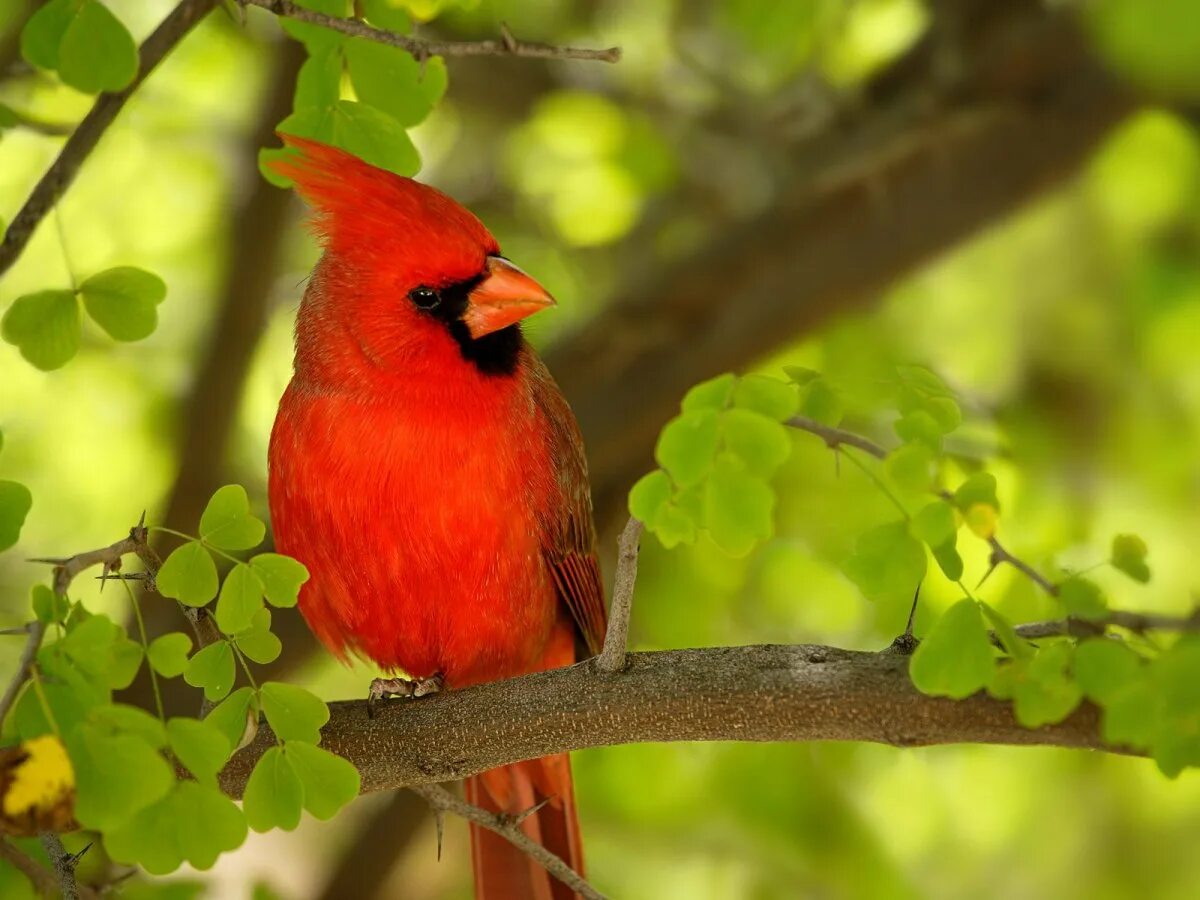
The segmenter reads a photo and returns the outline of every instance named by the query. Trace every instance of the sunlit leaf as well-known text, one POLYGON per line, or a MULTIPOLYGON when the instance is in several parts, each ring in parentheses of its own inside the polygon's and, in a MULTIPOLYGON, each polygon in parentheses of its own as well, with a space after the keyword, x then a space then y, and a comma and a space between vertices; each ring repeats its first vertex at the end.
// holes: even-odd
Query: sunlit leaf
POLYGON ((660 434, 656 447, 655 459, 670 475, 675 484, 685 487, 697 483, 706 476, 712 467, 718 444, 720 431, 720 418, 718 413, 712 409, 682 414, 671 420, 660 434))
POLYGON ((0 480, 0 551, 6 550, 17 543, 25 520, 32 506, 32 496, 25 486, 14 481, 0 480))
POLYGON ((218 589, 218 576, 215 564, 208 550, 197 541, 189 541, 176 549, 166 559, 156 576, 156 585, 159 593, 166 597, 174 598, 187 605, 195 607, 203 606, 212 600, 218 589))
POLYGON ((189 654, 193 644, 190 636, 182 632, 171 632, 154 639, 147 647, 147 660, 158 674, 171 678, 181 675, 186 668, 189 654))
POLYGON ((303 807, 318 819, 330 819, 359 794, 361 781, 357 769, 347 760, 313 744, 299 741, 287 741, 284 754, 290 759, 303 787, 303 807))
POLYGON ((247 783, 243 796, 243 807, 249 827, 258 832, 264 832, 276 827, 290 832, 299 824, 304 801, 304 788, 291 760, 286 756, 282 747, 275 746, 268 749, 256 764, 247 783))
POLYGON ((78 352, 81 334, 81 316, 79 304, 73 291, 67 290, 48 290, 19 297, 8 309, 0 322, 0 333, 6 342, 18 347, 23 357, 39 369, 52 370, 61 367, 78 352))
POLYGON ((329 719, 328 707, 322 700, 307 690, 298 686, 279 682, 266 682, 259 688, 263 712, 276 736, 284 740, 307 741, 311 743, 319 742, 321 728, 329 719))
POLYGON ((957 602, 938 618, 913 655, 910 666, 910 675, 915 686, 924 693, 961 699, 982 690, 991 679, 994 667, 994 651, 977 602, 969 598, 957 602))
POLYGON ((58 51, 58 71, 64 82, 86 93, 115 92, 127 87, 137 74, 138 66, 137 46, 127 28, 98 0, 84 0, 64 32, 58 51))
POLYGON ((766 482, 749 472, 727 454, 718 459, 705 486, 704 499, 704 524, 714 542, 730 555, 739 556, 746 554, 760 541, 770 537, 774 531, 773 514, 775 502, 774 492, 766 482))
POLYGON ((248 563, 262 582, 267 601, 273 606, 281 608, 291 607, 297 605, 300 588, 309 579, 309 573, 306 567, 298 561, 282 554, 270 552, 254 555, 248 563))
POLYGON ((247 493, 242 485, 233 484, 220 487, 211 497, 201 517, 200 524, 200 538, 215 547, 225 550, 243 550, 252 548, 261 543, 265 535, 265 523, 251 514, 247 493))
POLYGON ((1132 579, 1141 583, 1149 583, 1151 573, 1146 561, 1148 549, 1144 541, 1136 535, 1130 534, 1119 534, 1114 537, 1110 555, 1110 561, 1113 566, 1127 575, 1132 579))
POLYGON ((228 694, 234 683, 236 672, 234 653, 228 642, 219 641, 201 649, 191 657, 184 672, 184 680, 192 686, 204 688, 205 698, 214 702, 222 699, 228 694))
POLYGON ((166 297, 166 285, 157 275, 132 267, 117 267, 94 275, 80 284, 80 294, 85 308, 90 316, 113 338, 122 341, 137 341, 149 336, 157 326, 157 306, 166 297))

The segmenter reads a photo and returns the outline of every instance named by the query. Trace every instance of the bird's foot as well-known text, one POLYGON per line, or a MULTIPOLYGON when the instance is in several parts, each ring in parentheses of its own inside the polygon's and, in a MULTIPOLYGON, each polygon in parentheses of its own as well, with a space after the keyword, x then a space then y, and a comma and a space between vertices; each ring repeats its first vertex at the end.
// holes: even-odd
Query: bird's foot
POLYGON ((444 678, 441 673, 435 673, 427 678, 419 679, 412 679, 404 677, 374 678, 370 684, 367 702, 369 715, 373 718, 376 704, 391 697, 400 697, 408 699, 415 699, 442 691, 444 684, 444 678))

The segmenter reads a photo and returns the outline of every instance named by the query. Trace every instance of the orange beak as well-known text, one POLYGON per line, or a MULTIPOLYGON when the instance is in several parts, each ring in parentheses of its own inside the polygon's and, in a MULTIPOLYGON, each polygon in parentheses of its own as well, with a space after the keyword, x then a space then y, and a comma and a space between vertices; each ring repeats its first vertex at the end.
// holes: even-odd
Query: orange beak
POLYGON ((554 299, 534 280, 513 264, 499 257, 489 256, 486 265, 486 277, 468 294, 468 306, 463 318, 472 338, 477 339, 515 323, 546 307, 555 305, 554 299))

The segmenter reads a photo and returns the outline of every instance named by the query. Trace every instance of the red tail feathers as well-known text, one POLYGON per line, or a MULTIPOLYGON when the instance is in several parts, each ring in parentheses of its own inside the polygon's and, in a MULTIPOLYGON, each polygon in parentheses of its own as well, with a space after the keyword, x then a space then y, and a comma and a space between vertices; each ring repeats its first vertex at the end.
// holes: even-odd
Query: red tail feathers
MULTIPOLYGON (((528 761, 486 772, 466 780, 466 800, 493 812, 517 815, 550 798, 545 805, 522 822, 522 830, 534 840, 564 860, 580 875, 584 874, 582 843, 576 812, 569 758, 566 753, 541 759, 528 761)), ((579 900, 579 895, 546 871, 541 865, 499 835, 472 824, 471 835, 476 900, 579 900)))

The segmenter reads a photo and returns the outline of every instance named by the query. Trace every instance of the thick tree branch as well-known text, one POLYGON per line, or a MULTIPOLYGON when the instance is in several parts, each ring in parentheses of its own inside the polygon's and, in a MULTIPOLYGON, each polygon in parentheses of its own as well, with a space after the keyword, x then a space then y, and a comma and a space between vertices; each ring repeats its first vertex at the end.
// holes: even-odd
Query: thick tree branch
POLYGON ((503 837, 540 864, 552 875, 588 900, 605 900, 604 896, 597 891, 562 859, 528 836, 520 827, 521 817, 500 816, 469 803, 436 784, 424 784, 409 788, 422 797, 439 813, 450 812, 503 837))
POLYGON ((287 18, 325 27, 344 34, 394 46, 407 51, 420 61, 436 56, 506 56, 562 60, 587 60, 614 63, 620 60, 620 48, 595 49, 560 47, 518 40, 504 27, 500 40, 468 41, 440 41, 420 39, 373 27, 358 19, 334 17, 302 7, 288 0, 237 0, 242 6, 255 6, 287 18))
MULTIPOLYGON (((1063 746, 1123 753, 1128 750, 1105 744, 1098 731, 1099 710, 1086 702, 1062 723, 1031 730, 1016 723, 1010 704, 980 694, 959 702, 918 693, 908 677, 908 657, 899 654, 855 651, 812 645, 766 645, 631 653, 621 673, 600 673, 592 662, 408 701, 387 702, 369 719, 365 701, 331 703, 331 719, 323 731, 323 745, 353 762, 361 771, 364 792, 456 780, 509 763, 577 749, 631 743, 683 741, 865 741, 905 747, 957 743, 1063 746)), ((252 744, 232 758, 220 778, 227 792, 239 797, 255 762, 275 740, 265 723, 252 744)))
POLYGON ((37 226, 67 190, 84 162, 127 101, 151 72, 185 35, 216 6, 218 0, 182 0, 141 46, 139 69, 134 81, 121 92, 101 94, 91 110, 67 140, 58 157, 35 187, 24 205, 10 223, 0 247, 0 276, 12 266, 32 236, 37 226))

